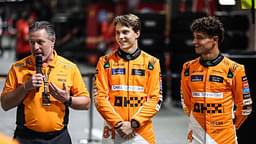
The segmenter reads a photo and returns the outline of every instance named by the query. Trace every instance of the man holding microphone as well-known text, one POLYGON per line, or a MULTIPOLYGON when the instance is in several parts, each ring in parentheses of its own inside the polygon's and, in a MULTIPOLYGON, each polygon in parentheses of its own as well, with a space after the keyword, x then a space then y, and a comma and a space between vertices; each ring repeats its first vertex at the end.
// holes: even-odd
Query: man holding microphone
POLYGON ((55 144, 59 143, 72 144, 67 128, 69 113, 69 107, 74 109, 87 110, 89 109, 90 102, 90 98, 82 77, 78 68, 75 64, 58 55, 54 49, 55 39, 56 39, 54 27, 53 25, 46 21, 38 21, 31 25, 29 32, 29 39, 32 51, 31 55, 14 63, 8 73, 1 97, 1 106, 6 111, 11 109, 17 106, 17 118, 16 122, 17 126, 15 131, 14 136, 21 144, 30 144, 34 143, 41 144, 55 144))

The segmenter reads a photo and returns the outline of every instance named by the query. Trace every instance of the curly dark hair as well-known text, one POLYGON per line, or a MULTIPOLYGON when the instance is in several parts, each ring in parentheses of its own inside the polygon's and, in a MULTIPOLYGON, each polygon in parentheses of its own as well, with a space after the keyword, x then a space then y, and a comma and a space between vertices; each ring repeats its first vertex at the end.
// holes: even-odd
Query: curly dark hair
POLYGON ((213 16, 207 16, 209 17, 205 17, 199 18, 193 21, 190 28, 192 32, 201 32, 206 34, 212 37, 214 36, 218 36, 219 40, 218 43, 221 44, 223 42, 224 38, 224 28, 222 23, 217 17, 213 16))

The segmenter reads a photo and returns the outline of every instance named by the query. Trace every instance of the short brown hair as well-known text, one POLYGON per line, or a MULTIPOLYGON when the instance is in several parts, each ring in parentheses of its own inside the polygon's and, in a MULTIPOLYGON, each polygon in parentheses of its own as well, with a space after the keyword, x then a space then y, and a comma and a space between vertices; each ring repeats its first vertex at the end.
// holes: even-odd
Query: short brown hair
POLYGON ((141 30, 141 23, 139 17, 133 14, 125 14, 127 15, 122 15, 115 17, 114 22, 115 27, 118 24, 124 25, 125 26, 130 27, 135 31, 133 32, 137 32, 141 30))

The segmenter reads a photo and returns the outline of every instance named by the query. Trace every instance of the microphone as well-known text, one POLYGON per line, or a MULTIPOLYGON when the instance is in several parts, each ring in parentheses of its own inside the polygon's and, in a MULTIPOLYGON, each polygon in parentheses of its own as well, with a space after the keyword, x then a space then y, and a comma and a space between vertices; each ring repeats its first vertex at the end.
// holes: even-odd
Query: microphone
MULTIPOLYGON (((44 89, 42 93, 42 105, 45 106, 49 106, 50 104, 50 96, 48 92, 48 80, 44 80, 44 89)), ((36 56, 35 59, 36 73, 42 73, 42 56, 36 56)), ((39 88, 36 89, 38 93, 39 89, 39 88)))
POLYGON ((36 65, 35 63, 36 67, 36 73, 42 73, 42 57, 41 56, 37 56, 35 57, 35 61, 36 65))
MULTIPOLYGON (((35 59, 36 73, 42 73, 42 57, 40 56, 36 56, 35 59)), ((39 88, 36 88, 37 93, 39 90, 39 88)))

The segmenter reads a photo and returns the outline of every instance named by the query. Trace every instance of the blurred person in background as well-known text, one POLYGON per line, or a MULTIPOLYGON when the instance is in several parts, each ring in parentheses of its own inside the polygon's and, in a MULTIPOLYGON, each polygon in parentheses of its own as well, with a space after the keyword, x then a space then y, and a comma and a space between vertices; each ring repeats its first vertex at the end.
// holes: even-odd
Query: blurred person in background
POLYGON ((88 110, 90 103, 90 97, 80 72, 77 65, 58 55, 55 50, 55 43, 56 39, 54 27, 53 25, 46 21, 37 21, 29 28, 29 38, 32 54, 16 62, 9 71, 1 96, 1 106, 6 111, 11 109, 17 107, 16 129, 14 133, 14 138, 18 140, 22 144, 72 144, 71 139, 67 128, 69 120, 69 107, 78 110, 88 110))
POLYGON ((3 46, 2 48, 2 43, 3 29, 3 24, 2 11, 0 11, 0 56, 2 56, 4 51, 3 46))
POLYGON ((136 15, 130 14, 116 16, 114 20, 116 42, 118 43, 119 47, 118 49, 107 55, 101 57, 98 62, 96 69, 95 92, 95 104, 97 109, 105 120, 105 124, 103 132, 103 143, 148 143, 152 144, 156 143, 154 133, 152 122, 152 119, 159 110, 162 102, 161 79, 161 73, 159 60, 143 51, 139 48, 138 41, 141 29, 141 24, 140 20, 136 15))
POLYGON ((189 118, 190 127, 189 128, 188 139, 190 143, 226 143, 233 144, 237 143, 236 130, 240 127, 252 110, 252 103, 248 81, 246 75, 244 66, 233 61, 222 55, 219 49, 219 46, 222 42, 224 38, 224 28, 222 22, 215 17, 208 16, 210 17, 204 17, 194 20, 190 27, 193 34, 193 42, 196 54, 201 56, 185 63, 184 63, 181 75, 181 94, 184 110, 189 118))
POLYGON ((31 54, 31 49, 29 43, 29 25, 30 25, 36 20, 36 16, 35 13, 31 13, 30 11, 26 11, 22 12, 22 17, 17 21, 16 26, 17 33, 16 40, 16 60, 19 60, 28 56, 31 54))

